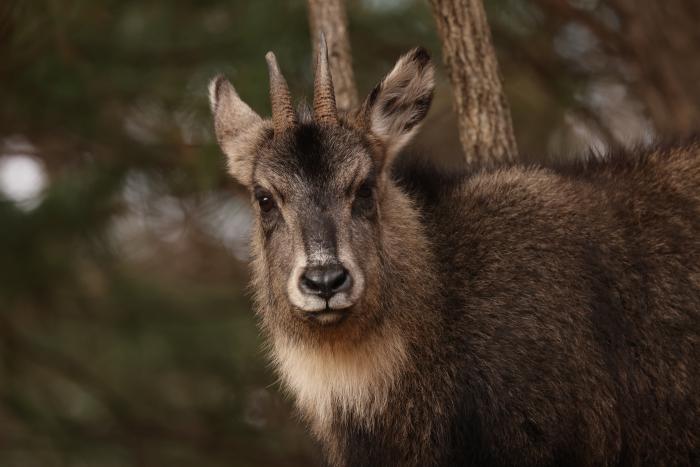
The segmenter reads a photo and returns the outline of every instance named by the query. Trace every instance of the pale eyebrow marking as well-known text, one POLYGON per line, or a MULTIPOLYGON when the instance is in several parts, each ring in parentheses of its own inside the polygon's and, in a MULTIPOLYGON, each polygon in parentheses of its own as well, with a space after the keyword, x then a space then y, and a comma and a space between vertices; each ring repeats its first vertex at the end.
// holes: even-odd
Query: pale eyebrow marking
POLYGON ((345 189, 345 193, 348 197, 369 175, 371 171, 359 170, 358 169, 362 168, 361 164, 357 163, 355 167, 354 166, 352 171, 354 174, 351 180, 349 185, 345 189))

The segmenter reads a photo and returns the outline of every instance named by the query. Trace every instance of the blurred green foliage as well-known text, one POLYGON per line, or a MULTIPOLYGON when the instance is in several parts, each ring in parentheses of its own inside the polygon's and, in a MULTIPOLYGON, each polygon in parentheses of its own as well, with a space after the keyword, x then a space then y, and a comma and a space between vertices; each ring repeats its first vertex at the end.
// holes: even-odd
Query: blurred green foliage
MULTIPOLYGON (((245 99, 264 116, 269 112, 265 51, 275 50, 295 96, 309 95, 312 80, 307 14, 303 0, 137 0, 5 0, 0 8, 0 158, 16 155, 36 160, 49 182, 38 198, 21 204, 0 190, 0 466, 189 466, 308 465, 318 463, 318 452, 293 414, 267 363, 246 292, 245 256, 225 232, 234 229, 245 238, 246 219, 245 194, 226 177, 223 159, 212 138, 206 99, 206 83, 217 72, 225 72, 245 99)), ((552 31, 540 28, 540 13, 526 2, 495 0, 488 3, 521 147, 525 153, 545 154, 547 137, 561 120, 584 76, 573 68, 544 83, 516 45, 525 40, 548 55, 552 50, 552 31)), ((438 58, 441 50, 427 3, 419 0, 350 1, 349 11, 356 73, 361 94, 370 89, 403 51, 422 43, 438 58)), ((448 86, 443 73, 426 129, 417 143, 443 160, 461 160, 448 86)))

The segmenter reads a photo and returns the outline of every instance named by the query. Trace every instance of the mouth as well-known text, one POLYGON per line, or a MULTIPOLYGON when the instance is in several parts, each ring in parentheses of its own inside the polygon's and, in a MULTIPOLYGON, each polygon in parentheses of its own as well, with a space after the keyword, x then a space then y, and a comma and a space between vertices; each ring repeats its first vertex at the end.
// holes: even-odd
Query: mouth
POLYGON ((324 326, 338 324, 345 320, 349 314, 349 308, 341 309, 332 309, 327 305, 325 309, 319 311, 309 312, 304 312, 304 318, 309 321, 317 323, 324 326))

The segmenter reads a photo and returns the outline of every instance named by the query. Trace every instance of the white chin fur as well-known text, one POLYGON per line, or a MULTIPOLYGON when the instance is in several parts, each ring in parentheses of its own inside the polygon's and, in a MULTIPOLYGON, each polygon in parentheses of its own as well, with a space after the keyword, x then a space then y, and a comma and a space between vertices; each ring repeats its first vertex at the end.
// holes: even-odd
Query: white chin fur
POLYGON ((297 308, 306 312, 319 312, 326 309, 335 310, 342 310, 351 307, 355 302, 345 293, 340 293, 335 295, 327 302, 326 300, 316 296, 308 295, 299 292, 297 293, 289 293, 290 302, 297 308))
POLYGON ((349 307, 353 305, 354 303, 346 293, 340 293, 333 296, 328 302, 328 307, 333 310, 341 310, 349 307))

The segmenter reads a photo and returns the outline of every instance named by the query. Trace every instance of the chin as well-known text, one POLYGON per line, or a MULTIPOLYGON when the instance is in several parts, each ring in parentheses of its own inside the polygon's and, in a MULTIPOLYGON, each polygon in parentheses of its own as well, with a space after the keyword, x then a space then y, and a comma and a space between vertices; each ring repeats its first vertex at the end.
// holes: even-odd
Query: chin
POLYGON ((338 326, 345 322, 351 313, 352 311, 352 306, 341 309, 336 309, 326 308, 325 310, 314 312, 304 312, 304 319, 313 326, 329 327, 334 326, 338 326))
POLYGON ((327 308, 320 311, 305 311, 295 307, 294 312, 295 321, 299 324, 286 331, 294 334, 303 342, 313 345, 329 345, 333 347, 349 345, 353 346, 364 340, 371 332, 371 324, 377 322, 362 313, 363 308, 359 302, 348 307, 340 309, 327 308))

